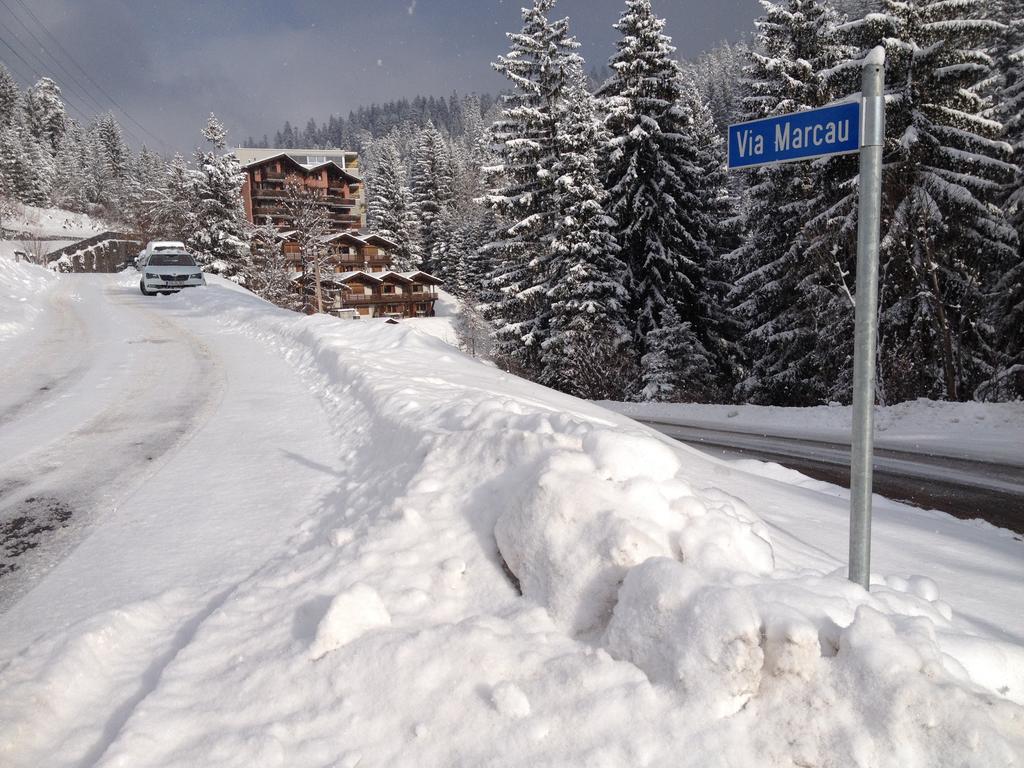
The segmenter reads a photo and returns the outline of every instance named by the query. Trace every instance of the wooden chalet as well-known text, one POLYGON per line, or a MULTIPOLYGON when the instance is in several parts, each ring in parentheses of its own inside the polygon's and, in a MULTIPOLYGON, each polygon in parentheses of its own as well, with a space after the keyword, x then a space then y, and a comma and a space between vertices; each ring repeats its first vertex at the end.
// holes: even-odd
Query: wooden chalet
POLYGON ((242 191, 246 217, 250 222, 263 224, 269 221, 279 228, 288 228, 292 222, 284 202, 287 196, 286 185, 293 184, 314 190, 327 208, 329 220, 333 228, 340 230, 359 229, 365 222, 361 201, 362 179, 331 160, 312 166, 301 163, 288 153, 282 152, 243 166, 245 174, 242 191))
MULTIPOLYGON (((392 271, 391 254, 395 244, 377 235, 362 235, 346 232, 324 237, 324 247, 328 253, 329 268, 321 273, 321 287, 326 312, 345 317, 434 317, 437 289, 443 281, 425 272, 416 270, 402 272, 392 271)), ((292 232, 282 232, 283 248, 294 271, 296 283, 300 291, 308 297, 307 306, 315 306, 313 274, 303 271, 299 247, 292 232)))
POLYGON ((327 252, 328 270, 321 272, 321 292, 325 311, 343 317, 413 317, 433 316, 440 280, 422 271, 393 272, 392 255, 398 245, 384 237, 363 231, 365 212, 363 183, 354 171, 358 170, 358 154, 341 150, 269 150, 238 148, 235 153, 245 173, 243 192, 246 216, 253 223, 272 222, 277 228, 282 250, 293 272, 296 291, 302 295, 308 311, 316 311, 314 276, 304 271, 300 245, 284 204, 288 185, 297 184, 315 191, 328 207, 332 232, 322 238, 322 247, 327 252))

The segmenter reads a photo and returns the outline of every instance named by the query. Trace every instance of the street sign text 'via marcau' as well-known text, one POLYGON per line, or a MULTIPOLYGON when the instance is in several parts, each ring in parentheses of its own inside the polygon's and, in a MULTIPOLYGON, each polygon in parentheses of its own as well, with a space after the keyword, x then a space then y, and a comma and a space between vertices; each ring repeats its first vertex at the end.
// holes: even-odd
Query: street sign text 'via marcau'
POLYGON ((859 100, 805 111, 730 125, 728 133, 728 162, 730 168, 736 169, 810 158, 827 155, 857 152, 860 148, 861 105, 859 100))

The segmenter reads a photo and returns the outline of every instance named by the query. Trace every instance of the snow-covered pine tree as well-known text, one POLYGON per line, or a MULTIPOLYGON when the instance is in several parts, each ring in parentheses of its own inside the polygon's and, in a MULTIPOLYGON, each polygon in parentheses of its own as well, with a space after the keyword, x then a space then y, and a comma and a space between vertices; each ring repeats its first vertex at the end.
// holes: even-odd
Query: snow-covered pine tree
POLYGON ((997 349, 999 360, 996 373, 978 394, 990 399, 1024 398, 1024 0, 1001 0, 996 18, 1006 25, 1005 34, 996 49, 994 58, 999 71, 996 99, 997 114, 1004 123, 1004 139, 1011 144, 1016 171, 1005 193, 1004 210, 1010 224, 1017 234, 1017 256, 997 282, 993 294, 993 311, 997 334, 997 349))
POLYGON ((21 110, 21 93, 16 81, 4 64, 0 62, 0 129, 10 127, 15 120, 15 116, 21 110))
MULTIPOLYGON (((423 259, 423 269, 434 274, 439 270, 433 259, 442 234, 438 221, 449 215, 455 194, 455 176, 452 157, 447 143, 429 120, 416 138, 413 149, 410 179, 410 206, 415 216, 418 247, 423 259)), ((439 253, 444 251, 445 245, 442 241, 439 253)), ((446 235, 451 236, 450 228, 446 235)))
POLYGON ((604 212, 606 196, 597 166, 599 131, 594 104, 581 63, 577 59, 568 66, 569 80, 559 114, 556 138, 557 160, 552 169, 555 179, 557 206, 551 250, 552 275, 547 299, 549 306, 546 318, 548 337, 543 344, 541 381, 549 386, 587 399, 622 399, 635 368, 628 342, 632 339, 627 327, 625 312, 624 264, 617 258, 618 247, 610 231, 614 223, 604 212))
POLYGON ((701 94, 703 101, 708 104, 717 125, 724 126, 744 119, 747 110, 743 105, 743 71, 747 67, 750 52, 746 44, 742 42, 736 43, 724 42, 701 56, 692 66, 692 74, 701 94))
POLYGON ((414 233, 415 224, 410 205, 404 165, 398 150, 398 135, 393 132, 374 143, 374 157, 367 180, 367 212, 368 224, 373 231, 398 244, 393 253, 393 267, 400 271, 416 269, 420 266, 421 259, 414 233))
POLYGON ((238 281, 243 279, 250 257, 245 235, 245 219, 240 192, 244 177, 234 153, 226 152, 226 129, 212 113, 202 133, 212 148, 207 150, 197 149, 195 153, 196 172, 192 176, 192 186, 190 198, 191 228, 186 243, 197 256, 204 269, 238 281))
MULTIPOLYGON (((609 138, 605 155, 608 168, 605 185, 609 193, 608 214, 617 222, 615 233, 627 270, 628 314, 639 355, 647 354, 647 335, 662 326, 662 315, 670 304, 700 342, 695 348, 713 356, 721 347, 716 319, 707 315, 708 304, 701 298, 707 290, 708 270, 716 258, 715 225, 710 218, 693 126, 694 120, 685 89, 696 87, 684 80, 670 38, 663 33, 664 21, 655 16, 649 0, 627 0, 625 10, 615 27, 622 34, 609 65, 613 74, 600 90, 609 138)), ((691 391, 701 391, 700 397, 712 398, 724 380, 722 360, 708 360, 702 368, 709 376, 699 385, 692 382, 691 391)))
POLYGON ((290 267, 283 251, 278 231, 271 221, 247 227, 247 232, 252 257, 246 271, 244 284, 251 291, 262 298, 280 307, 295 310, 301 309, 302 300, 292 286, 290 267))
POLYGON ((495 266, 490 282, 498 295, 487 311, 496 328, 494 356, 499 364, 518 374, 536 378, 541 372, 541 348, 547 333, 542 324, 550 275, 550 250, 557 195, 553 170, 556 159, 556 121, 567 78, 567 68, 579 45, 568 33, 568 19, 548 19, 556 0, 536 0, 524 10, 522 31, 508 34, 511 49, 492 66, 511 80, 512 90, 502 96, 501 117, 492 125, 491 136, 500 161, 488 169, 492 186, 484 200, 501 220, 490 242, 484 246, 484 254, 495 266))
POLYGON ((163 172, 148 184, 144 195, 152 210, 154 233, 161 239, 185 241, 196 228, 193 206, 198 172, 189 168, 183 156, 177 153, 171 161, 165 165, 163 172))
POLYGON ((637 396, 643 401, 682 402, 699 401, 707 396, 703 383, 715 374, 709 368, 710 355, 689 323, 683 322, 673 305, 668 305, 662 313, 661 324, 649 333, 645 353, 641 361, 641 378, 642 388, 637 396))
POLYGON ((978 87, 990 77, 991 60, 987 52, 1001 32, 1001 24, 986 17, 985 0, 884 0, 883 13, 869 15, 854 29, 864 36, 865 48, 881 43, 886 46, 887 118, 881 252, 879 370, 883 397, 892 402, 923 396, 956 400, 970 397, 976 386, 991 375, 995 359, 985 291, 1017 256, 1013 231, 996 203, 1013 172, 1010 147, 1001 140, 1002 124, 988 115, 988 105, 978 87))
POLYGON ((25 107, 29 130, 35 138, 43 144, 51 156, 57 152, 62 138, 67 128, 68 117, 63 103, 60 89, 52 79, 44 76, 26 93, 25 107))
POLYGON ((86 174, 83 152, 83 131, 75 121, 69 120, 54 157, 55 176, 51 191, 51 201, 53 205, 69 210, 83 212, 87 210, 89 202, 88 192, 90 184, 86 174))
MULTIPOLYGON (((822 300, 828 300, 829 288, 836 281, 826 273, 831 266, 807 257, 809 235, 804 224, 820 212, 816 207, 822 196, 818 177, 829 165, 801 162, 748 170, 743 244, 731 255, 736 283, 729 300, 744 327, 742 345, 747 365, 735 395, 742 401, 783 405, 811 405, 822 401, 829 385, 821 376, 827 372, 815 354, 821 325, 822 300)), ((758 39, 744 73, 745 90, 743 119, 755 119, 822 106, 837 97, 827 73, 857 52, 839 41, 839 16, 822 0, 784 0, 762 3, 766 14, 757 21, 758 39)), ((852 304, 832 307, 849 320, 852 304)), ((852 338, 838 345, 845 355, 852 346, 852 338)))
POLYGON ((161 239, 158 229, 158 212, 153 204, 151 191, 152 187, 162 179, 166 171, 166 163, 160 156, 143 146, 139 152, 133 156, 130 170, 124 188, 124 193, 120 217, 127 225, 132 232, 137 233, 143 242, 155 239, 161 239))

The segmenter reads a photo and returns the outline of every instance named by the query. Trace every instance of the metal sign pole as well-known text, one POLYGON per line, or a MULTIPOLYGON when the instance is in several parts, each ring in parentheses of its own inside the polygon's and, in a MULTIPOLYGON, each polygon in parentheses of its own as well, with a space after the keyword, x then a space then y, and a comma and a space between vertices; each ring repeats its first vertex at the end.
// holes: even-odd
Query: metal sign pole
POLYGON ((882 154, 884 138, 884 48, 878 46, 867 56, 862 69, 862 124, 859 169, 858 234, 851 462, 851 499, 848 579, 868 589, 870 576, 870 536, 872 505, 873 444, 873 413, 875 390, 882 154))

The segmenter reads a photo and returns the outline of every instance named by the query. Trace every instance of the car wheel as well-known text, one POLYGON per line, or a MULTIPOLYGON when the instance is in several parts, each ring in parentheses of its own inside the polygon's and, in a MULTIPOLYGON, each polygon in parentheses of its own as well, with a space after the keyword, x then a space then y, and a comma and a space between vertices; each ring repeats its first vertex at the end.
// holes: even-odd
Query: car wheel
POLYGON ((139 287, 141 293, 145 296, 152 296, 156 294, 145 289, 144 281, 140 280, 139 287))

